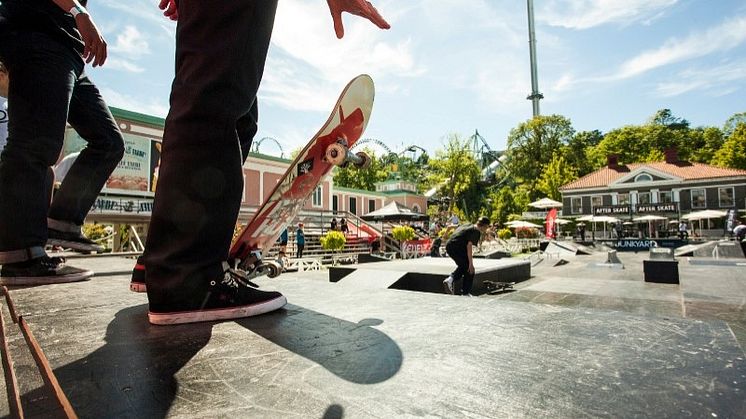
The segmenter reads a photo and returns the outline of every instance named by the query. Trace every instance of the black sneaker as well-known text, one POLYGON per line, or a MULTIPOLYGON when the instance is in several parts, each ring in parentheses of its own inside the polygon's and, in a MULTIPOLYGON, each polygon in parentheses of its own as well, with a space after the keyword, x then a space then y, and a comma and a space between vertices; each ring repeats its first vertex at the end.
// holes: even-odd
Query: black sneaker
POLYGON ((5 285, 41 285, 72 282, 86 280, 93 276, 93 271, 86 270, 64 265, 66 259, 59 257, 55 257, 41 256, 43 257, 32 259, 27 261, 2 265, 0 272, 0 284, 5 285))
POLYGON ((186 304, 150 304, 148 317, 151 324, 164 325, 235 319, 255 316, 276 310, 284 306, 287 302, 286 297, 279 292, 258 290, 253 283, 244 280, 237 274, 231 270, 227 270, 222 279, 212 281, 209 286, 206 295, 194 300, 199 302, 190 306, 186 304))
POLYGON ((139 293, 143 293, 147 291, 145 280, 145 267, 142 261, 142 257, 138 257, 135 265, 133 269, 131 278, 130 289, 133 292, 139 293))
POLYGON ((48 236, 47 245, 56 246, 87 252, 103 252, 104 247, 94 242, 86 237, 80 231, 72 232, 66 232, 58 230, 52 228, 48 228, 48 236))

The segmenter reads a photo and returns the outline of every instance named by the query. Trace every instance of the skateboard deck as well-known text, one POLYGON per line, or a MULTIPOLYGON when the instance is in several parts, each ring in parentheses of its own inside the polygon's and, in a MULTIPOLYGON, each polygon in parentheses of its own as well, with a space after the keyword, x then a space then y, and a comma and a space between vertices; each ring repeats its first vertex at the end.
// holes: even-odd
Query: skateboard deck
POLYGON ((515 282, 508 282, 488 281, 484 281, 485 288, 487 289, 489 294, 496 294, 504 292, 514 291, 514 288, 515 282))
POLYGON ((354 156, 348 151, 362 135, 369 121, 374 100, 374 84, 369 75, 360 75, 351 80, 342 91, 328 119, 298 155, 253 217, 240 232, 231 247, 230 258, 239 269, 250 270, 252 263, 251 256, 260 250, 265 257, 267 252, 274 244, 283 231, 304 206, 307 200, 334 166, 356 159, 355 164, 361 164, 368 156, 354 156))

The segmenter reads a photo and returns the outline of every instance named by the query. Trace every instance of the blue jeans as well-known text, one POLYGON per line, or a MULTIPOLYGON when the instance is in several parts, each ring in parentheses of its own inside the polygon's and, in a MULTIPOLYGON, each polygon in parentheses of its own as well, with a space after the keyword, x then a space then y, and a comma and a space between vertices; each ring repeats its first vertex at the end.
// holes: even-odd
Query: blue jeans
POLYGON ((176 39, 176 69, 165 126, 158 185, 143 259, 147 274, 146 279, 149 302, 162 307, 178 307, 181 303, 203 298, 210 281, 222 278, 223 272, 240 206, 243 187, 243 164, 257 129, 256 95, 263 72, 278 0, 238 0, 222 2, 207 2, 200 0, 180 0, 176 39))
POLYGON ((85 74, 83 60, 77 53, 44 33, 23 31, 0 19, 0 58, 9 70, 9 133, 7 145, 0 156, 0 263, 19 262, 42 253, 47 240, 47 217, 61 221, 81 225, 103 186, 123 155, 123 139, 115 121, 96 87, 85 74), (50 177, 48 168, 57 162, 62 149, 67 121, 87 143, 62 183, 51 204, 49 198, 50 177), (27 256, 17 256, 20 250, 26 250, 27 256))

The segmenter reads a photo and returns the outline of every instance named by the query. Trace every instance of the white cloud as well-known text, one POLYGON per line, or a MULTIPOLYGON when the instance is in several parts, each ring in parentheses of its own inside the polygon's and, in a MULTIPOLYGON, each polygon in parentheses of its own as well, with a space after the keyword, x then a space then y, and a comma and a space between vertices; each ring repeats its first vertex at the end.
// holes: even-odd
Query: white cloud
POLYGON ((149 54, 150 50, 148 42, 145 36, 135 26, 127 25, 121 33, 117 35, 115 44, 109 47, 110 51, 126 56, 126 57, 135 59, 139 58, 143 55, 149 54))
POLYGON ((548 0, 542 8, 535 13, 535 18, 539 21, 550 25, 572 29, 586 29, 610 23, 621 23, 625 25, 640 22, 647 24, 660 17, 666 9, 676 4, 679 0, 548 0))
POLYGON ((655 91, 659 96, 668 97, 676 96, 696 91, 702 91, 711 96, 720 96, 734 92, 743 88, 743 82, 746 81, 746 61, 735 62, 704 69, 689 69, 677 74, 674 81, 670 81, 659 83, 656 87, 655 91))
POLYGON ((336 39, 327 6, 322 2, 313 1, 286 0, 279 3, 272 41, 272 45, 262 84, 262 99, 290 109, 325 111, 347 81, 358 74, 365 73, 372 74, 377 81, 390 77, 410 77, 422 74, 424 70, 416 65, 412 52, 412 44, 407 40, 392 42, 388 41, 387 32, 382 31, 366 20, 344 14, 345 36, 341 41, 336 39))
POLYGON ((168 113, 168 109, 167 98, 150 98, 145 100, 121 93, 108 87, 98 87, 107 105, 145 114, 163 117, 168 113))
POLYGON ((129 72, 132 73, 142 73, 145 69, 130 61, 123 59, 115 57, 108 57, 104 65, 106 69, 129 72))
POLYGON ((726 21, 719 25, 702 32, 696 32, 683 39, 674 38, 667 41, 660 48, 642 53, 624 63, 619 70, 611 79, 624 79, 636 76, 659 67, 708 55, 715 52, 727 51, 740 45, 746 40, 746 17, 738 17, 726 21))

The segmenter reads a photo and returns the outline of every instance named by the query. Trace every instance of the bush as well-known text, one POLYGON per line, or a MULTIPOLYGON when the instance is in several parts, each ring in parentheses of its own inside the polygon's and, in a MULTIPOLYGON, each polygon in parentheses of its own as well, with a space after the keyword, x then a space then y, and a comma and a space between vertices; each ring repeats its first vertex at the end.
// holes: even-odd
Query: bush
POLYGON ((326 235, 321 237, 320 240, 323 249, 328 250, 337 251, 343 249, 346 243, 346 237, 342 232, 338 231, 329 231, 326 235))
POLYGON ((91 240, 95 241, 107 236, 106 226, 102 224, 84 224, 82 227, 83 234, 91 240))
POLYGON ((508 228, 503 228, 498 231, 498 237, 503 240, 507 240, 511 238, 512 237, 512 233, 510 229, 508 228))
POLYGON ((392 231, 393 238, 401 242, 414 239, 416 236, 413 228, 409 226, 397 226, 392 231))
POLYGON ((539 233, 537 229, 533 228, 516 228, 516 237, 520 239, 527 238, 535 238, 539 237, 539 233))

